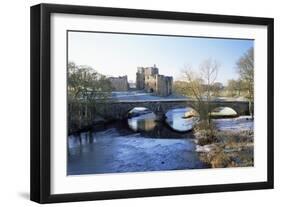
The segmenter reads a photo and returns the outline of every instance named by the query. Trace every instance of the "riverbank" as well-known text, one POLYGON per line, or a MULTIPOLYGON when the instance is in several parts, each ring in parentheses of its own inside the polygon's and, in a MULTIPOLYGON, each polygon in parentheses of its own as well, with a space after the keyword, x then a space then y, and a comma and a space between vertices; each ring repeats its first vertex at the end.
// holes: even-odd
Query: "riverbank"
POLYGON ((201 126, 205 123, 199 123, 194 127, 194 131, 195 141, 197 145, 196 150, 200 155, 200 159, 211 167, 215 168, 236 167, 247 167, 254 166, 254 143, 253 120, 251 120, 250 116, 241 116, 241 117, 229 119, 220 119, 212 120, 212 123, 208 129, 201 126))

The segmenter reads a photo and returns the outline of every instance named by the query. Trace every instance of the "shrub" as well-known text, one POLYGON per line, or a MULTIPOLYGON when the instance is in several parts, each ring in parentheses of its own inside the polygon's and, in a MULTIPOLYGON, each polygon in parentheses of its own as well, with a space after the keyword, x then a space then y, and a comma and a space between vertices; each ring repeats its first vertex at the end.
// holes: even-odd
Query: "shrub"
POLYGON ((213 168, 222 168, 229 167, 230 163, 231 165, 231 160, 229 156, 222 150, 215 152, 211 159, 211 162, 210 162, 213 168))
POLYGON ((197 138, 198 142, 198 144, 202 146, 203 145, 209 144, 213 143, 217 141, 217 131, 215 128, 215 127, 212 122, 210 123, 207 121, 201 121, 197 123, 194 128, 195 136, 197 138))

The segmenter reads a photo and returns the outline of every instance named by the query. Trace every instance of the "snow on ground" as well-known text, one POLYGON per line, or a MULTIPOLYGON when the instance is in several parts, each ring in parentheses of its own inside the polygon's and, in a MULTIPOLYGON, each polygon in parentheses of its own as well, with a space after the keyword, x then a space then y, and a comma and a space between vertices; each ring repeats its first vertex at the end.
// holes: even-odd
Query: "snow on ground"
POLYGON ((254 128, 254 124, 252 119, 251 121, 251 116, 241 116, 236 118, 222 119, 217 119, 213 120, 216 125, 217 126, 219 130, 224 131, 240 131, 253 130, 254 128))
POLYGON ((210 145, 199 146, 201 145, 196 145, 196 152, 202 152, 207 153, 212 151, 216 146, 215 144, 208 144, 210 145))

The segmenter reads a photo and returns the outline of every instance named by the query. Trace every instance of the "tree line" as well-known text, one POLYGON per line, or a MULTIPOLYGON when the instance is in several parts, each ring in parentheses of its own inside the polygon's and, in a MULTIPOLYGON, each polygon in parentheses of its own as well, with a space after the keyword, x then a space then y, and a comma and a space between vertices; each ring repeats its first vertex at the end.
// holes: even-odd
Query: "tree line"
POLYGON ((73 62, 69 62, 68 65, 68 74, 67 83, 68 95, 68 99, 74 101, 90 101, 92 102, 99 99, 105 99, 109 97, 113 88, 112 88, 111 84, 109 80, 106 76, 99 73, 91 67, 87 66, 79 65, 77 65, 73 62))
POLYGON ((193 97, 196 101, 193 107, 197 110, 201 118, 201 119, 210 121, 211 111, 210 104, 211 100, 220 96, 241 97, 246 98, 249 102, 249 111, 253 119, 254 106, 253 108, 254 100, 254 52, 252 46, 249 50, 238 59, 235 66, 237 70, 239 77, 237 80, 233 79, 228 81, 227 85, 223 87, 223 83, 217 82, 217 78, 219 71, 220 65, 217 60, 208 59, 204 61, 200 64, 198 69, 195 69, 190 66, 186 66, 183 71, 183 80, 174 82, 174 88, 175 93, 180 94, 186 96, 193 97))

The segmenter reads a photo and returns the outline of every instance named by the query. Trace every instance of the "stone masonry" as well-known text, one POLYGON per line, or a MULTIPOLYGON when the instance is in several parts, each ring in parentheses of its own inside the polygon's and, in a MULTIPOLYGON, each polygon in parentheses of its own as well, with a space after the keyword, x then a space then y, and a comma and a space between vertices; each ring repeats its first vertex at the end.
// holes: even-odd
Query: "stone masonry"
POLYGON ((146 92, 150 92, 160 96, 167 96, 171 94, 172 92, 173 77, 169 76, 160 75, 159 72, 158 68, 154 65, 153 67, 139 67, 137 68, 136 79, 136 88, 139 90, 145 90, 146 92))
POLYGON ((127 91, 129 88, 128 79, 127 81, 127 76, 125 75, 126 76, 113 77, 109 77, 109 79, 113 88, 113 90, 118 91, 127 91))

